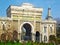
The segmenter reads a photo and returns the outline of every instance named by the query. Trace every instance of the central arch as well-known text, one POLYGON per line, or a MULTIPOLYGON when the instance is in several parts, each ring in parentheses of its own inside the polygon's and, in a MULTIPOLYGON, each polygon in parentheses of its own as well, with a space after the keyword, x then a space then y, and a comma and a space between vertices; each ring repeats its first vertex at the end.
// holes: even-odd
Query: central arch
POLYGON ((23 23, 21 27, 21 31, 22 35, 21 34, 21 39, 27 41, 28 40, 32 40, 32 33, 33 27, 31 23, 30 23, 24 22, 26 23, 23 23))

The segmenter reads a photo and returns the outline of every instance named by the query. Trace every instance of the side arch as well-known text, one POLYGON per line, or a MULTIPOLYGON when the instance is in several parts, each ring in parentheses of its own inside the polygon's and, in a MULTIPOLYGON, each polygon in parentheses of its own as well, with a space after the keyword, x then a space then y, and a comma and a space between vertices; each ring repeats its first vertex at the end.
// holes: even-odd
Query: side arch
POLYGON ((18 33, 15 29, 13 32, 13 40, 17 41, 18 39, 18 33))
POLYGON ((35 41, 40 42, 40 35, 39 31, 36 31, 35 40, 35 41))

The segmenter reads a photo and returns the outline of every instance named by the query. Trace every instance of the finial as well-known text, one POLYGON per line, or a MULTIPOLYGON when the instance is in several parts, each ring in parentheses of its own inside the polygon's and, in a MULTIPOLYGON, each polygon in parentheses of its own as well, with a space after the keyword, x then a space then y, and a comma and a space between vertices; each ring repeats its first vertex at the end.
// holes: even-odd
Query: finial
POLYGON ((52 19, 51 12, 51 8, 48 8, 48 14, 46 18, 47 19, 52 19))
POLYGON ((48 16, 51 16, 51 8, 48 8, 48 16))

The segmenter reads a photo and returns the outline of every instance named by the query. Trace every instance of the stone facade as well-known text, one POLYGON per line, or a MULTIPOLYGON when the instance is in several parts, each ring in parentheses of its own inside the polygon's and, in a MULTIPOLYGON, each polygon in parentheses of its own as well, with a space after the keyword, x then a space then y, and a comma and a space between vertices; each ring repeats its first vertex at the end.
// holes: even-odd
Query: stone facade
POLYGON ((0 18, 0 35, 0 40, 5 40, 5 39, 8 40, 14 40, 25 41, 29 40, 42 42, 42 41, 47 43, 48 41, 49 43, 49 36, 51 35, 55 35, 56 37, 56 21, 52 19, 54 18, 51 17, 50 11, 51 11, 50 7, 48 10, 48 14, 46 19, 44 20, 42 20, 42 16, 43 8, 35 8, 32 4, 28 3, 24 3, 20 6, 9 6, 7 9, 7 17, 5 18, 0 18), (2 37, 5 36, 7 37, 4 39, 1 39, 1 38, 2 37), (2 36, 1 35, 3 34, 7 34, 2 36), (10 38, 9 39, 9 37, 10 37, 10 38))

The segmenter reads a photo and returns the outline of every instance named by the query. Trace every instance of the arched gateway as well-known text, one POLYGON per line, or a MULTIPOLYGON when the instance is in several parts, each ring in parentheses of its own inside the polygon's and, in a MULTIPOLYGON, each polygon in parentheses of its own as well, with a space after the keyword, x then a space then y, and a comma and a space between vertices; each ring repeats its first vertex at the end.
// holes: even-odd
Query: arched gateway
POLYGON ((32 34, 33 30, 32 32, 33 28, 33 25, 29 22, 26 22, 22 23, 20 27, 21 35, 21 40, 28 41, 28 40, 32 40, 32 34))
POLYGON ((25 23, 24 25, 23 23, 22 29, 21 27, 22 30, 23 35, 22 33, 22 35, 24 40, 31 40, 31 25, 27 23, 25 23))

